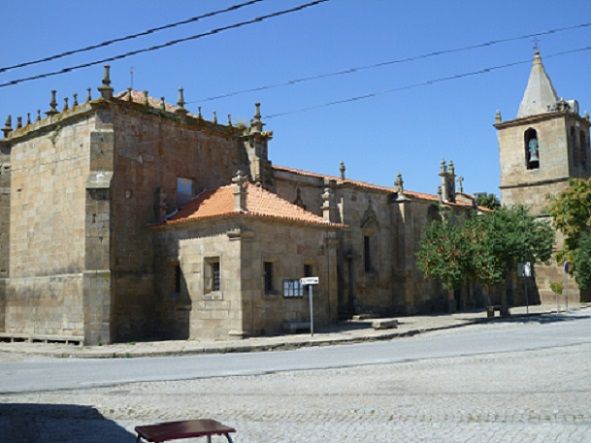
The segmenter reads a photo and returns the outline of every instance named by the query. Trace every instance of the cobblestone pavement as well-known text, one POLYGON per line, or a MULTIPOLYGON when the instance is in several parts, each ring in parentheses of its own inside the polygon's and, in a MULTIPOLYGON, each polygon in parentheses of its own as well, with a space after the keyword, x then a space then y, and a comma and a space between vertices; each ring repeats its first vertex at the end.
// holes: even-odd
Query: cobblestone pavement
POLYGON ((235 443, 257 442, 489 442, 591 442, 591 344, 571 346, 526 352, 427 360, 395 364, 324 370, 282 372, 257 376, 225 377, 186 381, 134 383, 113 387, 0 396, 0 442, 132 442, 134 425, 187 418, 208 417, 236 427, 235 443))

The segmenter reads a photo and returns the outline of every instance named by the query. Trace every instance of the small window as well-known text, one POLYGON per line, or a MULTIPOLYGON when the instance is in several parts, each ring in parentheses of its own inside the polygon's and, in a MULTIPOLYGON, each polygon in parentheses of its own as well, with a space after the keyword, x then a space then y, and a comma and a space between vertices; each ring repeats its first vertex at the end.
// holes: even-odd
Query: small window
POLYGON ((205 288, 205 293, 216 291, 220 291, 221 286, 220 269, 220 261, 219 257, 214 257, 210 258, 206 258, 205 261, 204 278, 205 288))
POLYGON ((264 262, 264 288, 266 293, 270 293, 274 291, 273 278, 273 263, 271 262, 264 262))
POLYGON ((301 284, 299 279, 284 279, 283 282, 283 295, 288 298, 295 297, 303 297, 303 288, 301 284))
POLYGON ((180 177, 177 177, 176 192, 176 204, 177 208, 179 208, 191 200, 194 196, 194 182, 192 179, 180 177))
POLYGON ((175 294, 179 294, 181 292, 182 272, 179 264, 174 265, 174 292, 175 294))
POLYGON ((371 238, 368 236, 364 236, 364 268, 365 272, 370 272, 372 268, 371 257, 371 238))
POLYGON ((540 165, 540 158, 539 143, 537 133, 535 129, 531 128, 524 132, 525 152, 526 168, 531 170, 532 169, 538 169, 540 165))
POLYGON ((310 264, 304 264, 304 268, 303 273, 304 273, 304 277, 309 277, 314 276, 313 273, 313 266, 310 264))

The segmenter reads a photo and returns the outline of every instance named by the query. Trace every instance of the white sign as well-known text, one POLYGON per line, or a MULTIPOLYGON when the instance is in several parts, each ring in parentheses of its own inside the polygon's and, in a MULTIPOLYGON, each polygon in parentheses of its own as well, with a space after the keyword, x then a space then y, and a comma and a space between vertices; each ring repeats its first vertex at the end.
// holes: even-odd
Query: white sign
POLYGON ((315 285, 319 284, 319 277, 303 277, 305 278, 301 278, 300 281, 301 285, 315 285))

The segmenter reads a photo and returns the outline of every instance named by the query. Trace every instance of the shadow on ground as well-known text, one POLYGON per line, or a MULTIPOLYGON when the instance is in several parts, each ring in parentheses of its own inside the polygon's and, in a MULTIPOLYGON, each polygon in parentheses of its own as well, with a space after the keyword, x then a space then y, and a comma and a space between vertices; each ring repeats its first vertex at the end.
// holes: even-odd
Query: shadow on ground
POLYGON ((127 431, 116 423, 107 419, 93 407, 89 406, 62 404, 38 404, 6 403, 0 405, 0 442, 7 443, 52 443, 56 442, 65 443, 130 443, 135 442, 135 436, 127 431))

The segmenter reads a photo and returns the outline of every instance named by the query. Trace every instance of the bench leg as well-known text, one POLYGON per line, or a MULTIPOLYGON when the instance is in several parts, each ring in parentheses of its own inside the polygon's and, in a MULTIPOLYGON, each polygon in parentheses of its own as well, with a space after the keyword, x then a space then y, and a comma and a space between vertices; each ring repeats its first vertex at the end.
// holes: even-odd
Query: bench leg
POLYGON ((229 434, 224 434, 228 442, 229 443, 233 443, 233 442, 229 434))
POLYGON ((211 438, 212 437, 208 435, 207 438, 207 443, 211 443, 212 442, 211 438))

